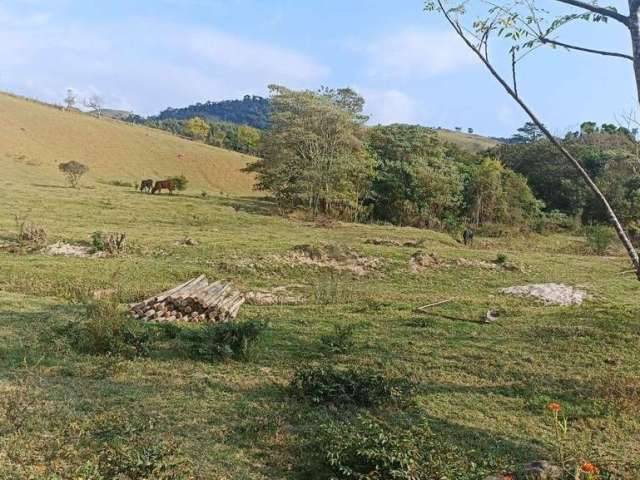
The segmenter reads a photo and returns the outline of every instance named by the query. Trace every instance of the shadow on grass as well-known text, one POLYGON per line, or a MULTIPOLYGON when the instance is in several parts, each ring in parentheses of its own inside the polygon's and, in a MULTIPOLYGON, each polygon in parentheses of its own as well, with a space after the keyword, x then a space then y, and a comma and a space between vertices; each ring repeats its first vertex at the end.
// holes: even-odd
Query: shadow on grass
POLYGON ((219 197, 218 200, 222 205, 230 207, 237 211, 241 211, 247 213, 269 216, 276 216, 278 212, 276 203, 271 199, 267 197, 234 197, 230 198, 224 197, 219 197))

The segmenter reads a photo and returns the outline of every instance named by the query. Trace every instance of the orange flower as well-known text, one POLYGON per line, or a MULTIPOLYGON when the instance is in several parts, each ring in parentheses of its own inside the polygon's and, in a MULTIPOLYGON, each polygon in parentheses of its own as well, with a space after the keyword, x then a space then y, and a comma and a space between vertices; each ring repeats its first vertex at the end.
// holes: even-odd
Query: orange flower
POLYGON ((561 410, 561 406, 559 403, 555 402, 551 402, 547 405, 547 409, 548 409, 551 411, 556 413, 560 411, 561 410))
POLYGON ((517 478, 512 474, 505 474, 504 476, 503 474, 502 480, 514 480, 517 478))
POLYGON ((584 473, 593 474, 598 474, 600 470, 596 466, 589 462, 584 462, 581 467, 581 471, 584 473))

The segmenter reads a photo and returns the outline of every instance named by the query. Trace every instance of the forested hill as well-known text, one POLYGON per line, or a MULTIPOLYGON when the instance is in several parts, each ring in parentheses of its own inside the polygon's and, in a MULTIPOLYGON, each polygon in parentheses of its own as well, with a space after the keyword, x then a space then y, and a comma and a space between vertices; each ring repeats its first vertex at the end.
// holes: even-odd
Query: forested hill
POLYGON ((149 117, 153 120, 159 120, 176 119, 183 120, 195 117, 199 117, 211 120, 219 120, 239 124, 248 125, 260 129, 268 128, 270 113, 270 103, 269 99, 258 96, 247 95, 241 100, 225 100, 216 102, 210 101, 203 103, 199 103, 182 108, 167 108, 158 115, 154 117, 149 117))

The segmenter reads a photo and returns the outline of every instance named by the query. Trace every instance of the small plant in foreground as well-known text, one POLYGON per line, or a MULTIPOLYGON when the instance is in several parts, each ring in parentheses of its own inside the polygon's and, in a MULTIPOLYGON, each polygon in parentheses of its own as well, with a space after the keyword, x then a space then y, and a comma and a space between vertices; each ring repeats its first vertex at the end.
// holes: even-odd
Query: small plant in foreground
POLYGON ((349 324, 347 325, 335 325, 332 333, 324 335, 320 338, 321 342, 330 353, 337 353, 344 354, 349 352, 355 347, 355 341, 353 337, 355 329, 355 324, 349 324))
POLYGON ((191 354, 196 358, 208 361, 231 358, 242 360, 249 358, 253 344, 266 327, 264 323, 253 321, 245 322, 230 322, 218 324, 208 324, 197 330, 183 332, 181 338, 188 343, 191 354))
POLYGON ((351 426, 347 425, 331 424, 324 427, 324 433, 328 439, 325 445, 325 459, 332 473, 332 478, 339 480, 372 480, 377 479, 416 480, 424 478, 421 474, 421 452, 410 431, 404 431, 400 433, 391 432, 383 426, 380 422, 370 418, 359 417, 357 425, 351 426))
POLYGON ((153 442, 146 438, 138 440, 134 438, 114 445, 106 445, 99 456, 98 470, 104 478, 141 479, 149 479, 178 480, 192 478, 189 474, 187 466, 178 454, 175 446, 163 441, 157 441, 153 442))
POLYGON ((126 249, 126 234, 122 233, 105 233, 98 231, 92 233, 91 238, 93 247, 96 251, 107 252, 113 255, 124 253, 126 249))
POLYGON ((81 177, 89 171, 89 168, 85 165, 79 162, 75 161, 70 161, 68 162, 60 163, 58 167, 65 177, 67 181, 72 188, 76 188, 79 183, 81 177))
POLYGON ((105 355, 118 354, 131 357, 140 357, 149 355, 152 337, 147 328, 139 322, 129 318, 121 311, 115 302, 101 300, 87 304, 87 321, 80 324, 72 324, 65 329, 65 333, 70 337, 72 345, 78 352, 99 355, 105 355))
POLYGON ((590 225, 585 228, 585 239, 590 250, 597 255, 604 255, 613 241, 615 235, 609 227, 604 225, 590 225))
POLYGON ((350 404, 365 407, 369 407, 389 402, 409 395, 413 392, 414 384, 406 378, 398 378, 390 379, 381 373, 367 369, 339 369, 334 367, 320 366, 300 369, 294 375, 289 387, 292 395, 315 404, 331 404, 336 405, 350 404))

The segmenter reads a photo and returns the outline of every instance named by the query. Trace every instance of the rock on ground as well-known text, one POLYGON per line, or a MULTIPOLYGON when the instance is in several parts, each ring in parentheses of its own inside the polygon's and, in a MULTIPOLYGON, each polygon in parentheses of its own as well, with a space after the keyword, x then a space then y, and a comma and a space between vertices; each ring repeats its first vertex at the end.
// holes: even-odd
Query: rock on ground
POLYGON ((540 299, 546 303, 565 306, 576 305, 580 305, 584 300, 590 298, 587 292, 565 284, 547 283, 545 284, 534 284, 510 287, 501 289, 502 293, 521 296, 528 296, 540 299))
POLYGON ((94 250, 92 247, 80 245, 74 245, 61 242, 55 243, 46 247, 45 252, 50 255, 58 255, 79 257, 100 256, 104 252, 99 252, 94 254, 94 250))

